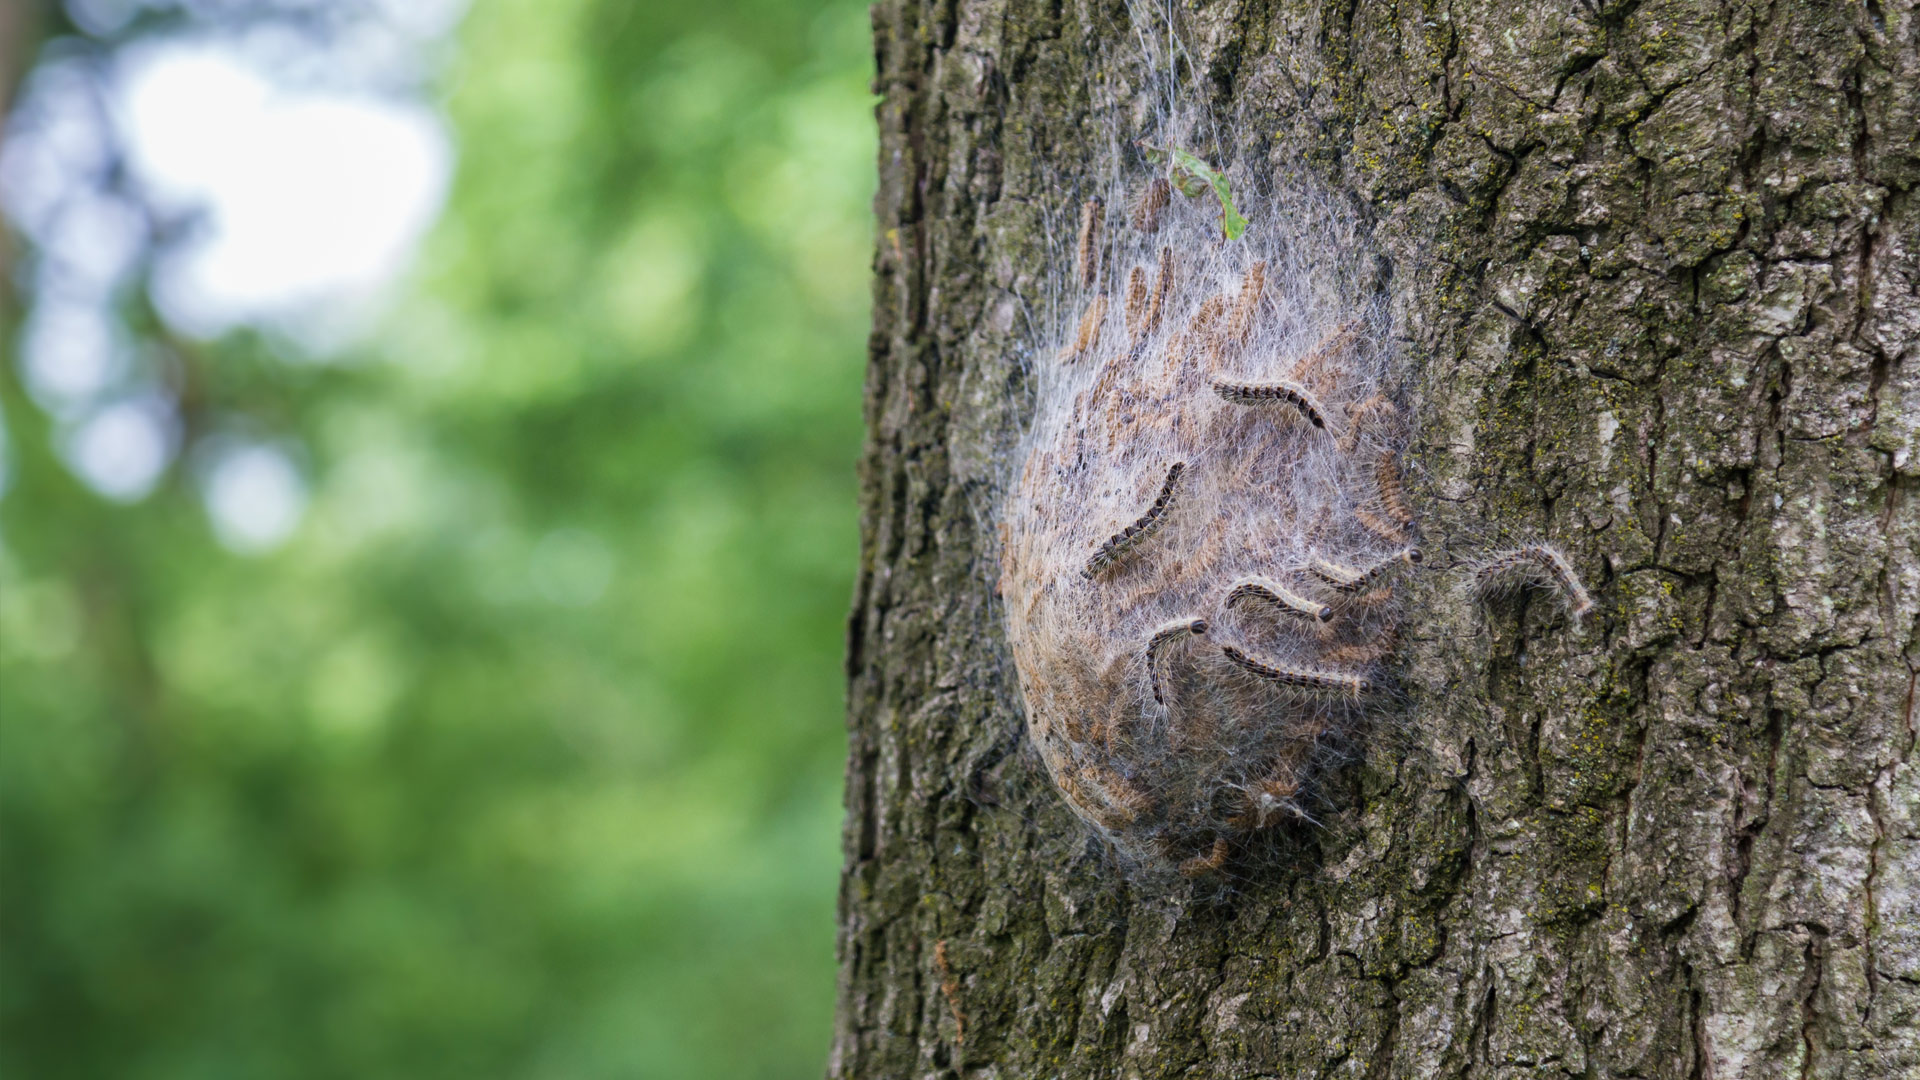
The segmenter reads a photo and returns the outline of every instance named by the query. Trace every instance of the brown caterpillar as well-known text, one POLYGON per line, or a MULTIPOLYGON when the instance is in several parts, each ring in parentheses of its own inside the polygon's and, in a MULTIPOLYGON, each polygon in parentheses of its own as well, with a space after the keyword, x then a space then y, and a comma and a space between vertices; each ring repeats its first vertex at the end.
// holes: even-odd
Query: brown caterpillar
POLYGON ((1293 383, 1279 382, 1268 384, 1239 383, 1216 380, 1212 387, 1220 397, 1232 402, 1251 405, 1282 401, 1293 406, 1316 428, 1326 429, 1325 414, 1318 400, 1303 387, 1293 383))
POLYGON ((1165 178, 1156 178, 1144 188, 1135 206, 1134 217, 1134 226, 1141 234, 1153 234, 1159 230, 1162 216, 1171 201, 1171 186, 1165 178))
POLYGON ((1099 236, 1102 204, 1100 199, 1092 198, 1087 200, 1084 206, 1076 257, 1076 274, 1083 289, 1091 288, 1096 280, 1099 267, 1099 236))
POLYGON ((1157 496, 1147 511, 1137 520, 1106 540, 1089 559, 1083 573, 1086 578, 1092 579, 1156 529, 1171 506, 1178 482, 1186 467, 1184 462, 1175 462, 1170 468, 1157 496))
POLYGON ((1094 297, 1080 323, 1073 341, 1059 353, 1058 359, 1068 363, 1097 346, 1101 328, 1109 304, 1104 293, 1094 297))

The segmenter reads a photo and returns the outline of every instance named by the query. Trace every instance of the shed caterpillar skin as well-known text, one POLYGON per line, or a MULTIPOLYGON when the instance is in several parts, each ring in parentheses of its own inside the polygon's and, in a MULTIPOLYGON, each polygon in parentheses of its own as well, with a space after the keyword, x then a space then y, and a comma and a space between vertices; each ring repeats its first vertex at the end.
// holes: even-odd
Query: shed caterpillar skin
POLYGON ((1265 289, 1267 262, 1261 261, 1251 265, 1237 298, 1227 333, 1227 339, 1236 346, 1244 347, 1247 343, 1252 330, 1260 299, 1265 289))
POLYGON ((1297 365, 1293 377, 1299 383, 1317 384, 1328 377, 1332 368, 1345 360, 1358 344, 1361 328, 1360 320, 1350 320, 1338 327, 1311 350, 1297 365))
POLYGON ((1148 288, 1146 282, 1146 269, 1136 265, 1129 271, 1125 309, 1125 324, 1129 337, 1136 340, 1144 334, 1148 300, 1148 288))
POLYGON ((1389 543, 1406 544, 1410 538, 1407 530, 1398 524, 1368 510, 1356 508, 1353 512, 1354 517, 1365 529, 1389 543))
POLYGON ((1181 862, 1178 868, 1180 875, 1188 877, 1198 877, 1218 871, 1224 864, 1231 850, 1230 842, 1224 837, 1216 837, 1205 854, 1193 856, 1181 862))
POLYGON ((1383 453, 1378 460, 1376 467, 1376 481, 1387 516, 1402 525, 1411 525, 1415 520, 1415 516, 1405 497, 1401 484, 1397 457, 1391 453, 1383 453))
POLYGON ((1171 186, 1165 178, 1155 178, 1142 191, 1134 210, 1133 223, 1136 230, 1143 234, 1151 234, 1159 231, 1161 219, 1171 199, 1171 186))
POLYGON ((1174 620, 1156 631, 1149 640, 1146 650, 1146 654, 1153 698, 1157 704, 1165 704, 1158 666, 1161 652, 1169 645, 1190 636, 1204 636, 1210 628, 1205 619, 1187 618, 1174 620))
POLYGON ((1058 357, 1062 362, 1070 362, 1097 346, 1108 303, 1106 294, 1098 294, 1091 302, 1079 325, 1074 339, 1067 347, 1062 349, 1058 357))
POLYGON ((1352 453, 1357 447, 1362 434, 1375 417, 1384 417, 1390 420, 1398 418, 1398 410, 1388 398, 1380 394, 1375 394, 1350 409, 1347 430, 1339 439, 1339 447, 1343 453, 1352 453))

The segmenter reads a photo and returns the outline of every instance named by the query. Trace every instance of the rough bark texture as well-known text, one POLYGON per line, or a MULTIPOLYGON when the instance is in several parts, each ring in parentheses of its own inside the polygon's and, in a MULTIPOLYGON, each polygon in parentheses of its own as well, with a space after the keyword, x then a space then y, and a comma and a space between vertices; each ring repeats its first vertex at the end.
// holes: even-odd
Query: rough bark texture
POLYGON ((1554 537, 1588 576, 1600 610, 1575 634, 1542 605, 1480 618, 1434 582, 1411 601, 1406 706, 1343 779, 1341 811, 1298 835, 1298 861, 1225 890, 1142 896, 1097 857, 1023 742, 980 510, 1020 416, 1021 305, 1044 271, 1043 210, 1096 149, 1085 106, 1127 13, 1117 0, 883 0, 874 11, 882 148, 861 572, 850 629, 851 736, 834 1076, 1891 1077, 1920 1075, 1920 805, 1914 700, 1920 625, 1920 19, 1912 0, 1334 3, 1234 0, 1182 5, 1201 86, 1279 161, 1301 161, 1360 208, 1389 267, 1395 330, 1420 367, 1416 491, 1429 535, 1554 537))

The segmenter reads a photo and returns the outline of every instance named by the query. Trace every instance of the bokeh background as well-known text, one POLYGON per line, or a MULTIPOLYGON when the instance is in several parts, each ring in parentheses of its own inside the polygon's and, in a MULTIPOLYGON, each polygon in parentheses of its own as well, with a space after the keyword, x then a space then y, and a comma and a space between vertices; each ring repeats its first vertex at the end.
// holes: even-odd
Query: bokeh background
POLYGON ((0 1076, 150 1078, 815 1077, 823 1068, 833 998, 832 931, 842 759, 842 629, 857 553, 854 502, 874 154, 864 0, 7 0, 0 16, 5 298, 0 300, 0 1076))

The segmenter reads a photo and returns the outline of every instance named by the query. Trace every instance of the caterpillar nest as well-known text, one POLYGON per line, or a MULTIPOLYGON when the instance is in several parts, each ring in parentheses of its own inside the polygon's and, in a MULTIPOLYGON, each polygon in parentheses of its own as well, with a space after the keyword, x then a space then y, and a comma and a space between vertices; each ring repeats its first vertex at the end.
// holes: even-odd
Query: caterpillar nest
MULTIPOLYGON (((1296 242, 1221 242, 1219 218, 1169 203, 1168 184, 1158 179, 1144 186, 1124 218, 1096 198, 1084 204, 1071 273, 1082 311, 1044 371, 1022 470, 1004 509, 1001 589, 1032 740, 1069 807, 1139 865, 1193 877, 1218 873, 1247 838, 1301 817, 1330 745, 1359 728, 1384 691, 1401 620, 1396 580, 1423 562, 1416 513, 1400 481, 1410 426, 1392 391, 1390 357, 1364 304, 1346 309, 1274 288, 1274 279, 1311 280, 1299 264, 1274 274, 1296 242)), ((1593 606, 1565 554, 1537 542, 1491 556, 1471 569, 1472 592, 1489 601, 1533 587, 1553 589, 1576 624, 1593 606)))
MULTIPOLYGON (((1022 444, 1023 463, 1002 504, 1000 590, 1032 740, 1067 805, 1141 868, 1196 877, 1219 873, 1253 836, 1306 816, 1331 749, 1359 730, 1389 695, 1403 577, 1423 563, 1416 508, 1401 484, 1411 427, 1375 286, 1361 285, 1359 243, 1327 204, 1296 192, 1285 199, 1229 179, 1190 153, 1142 145, 1155 170, 1140 169, 1077 207, 1077 234, 1048 277, 1066 301, 1055 340, 1039 351, 1034 420, 1022 444)), ((1534 542, 1487 558, 1471 568, 1470 594, 1485 602, 1550 588, 1576 623, 1594 607, 1564 553, 1534 542)), ((1158 125, 1174 148, 1210 126, 1203 114, 1171 107, 1158 125)), ((1152 35, 1141 35, 1151 71, 1174 70, 1152 35)))
POLYGON ((1067 804, 1124 852, 1146 864, 1195 876, 1220 869, 1241 839, 1300 815, 1327 742, 1357 725, 1381 687, 1399 622, 1395 578, 1421 561, 1414 513, 1399 483, 1408 427, 1387 386, 1388 356, 1363 304, 1339 312, 1273 288, 1285 245, 1264 252, 1258 227, 1240 241, 1222 242, 1219 214, 1171 196, 1163 178, 1144 184, 1119 214, 1097 198, 1084 204, 1070 278, 1082 311, 1042 377, 1023 469, 1006 505, 1001 588, 1033 741, 1067 804))

